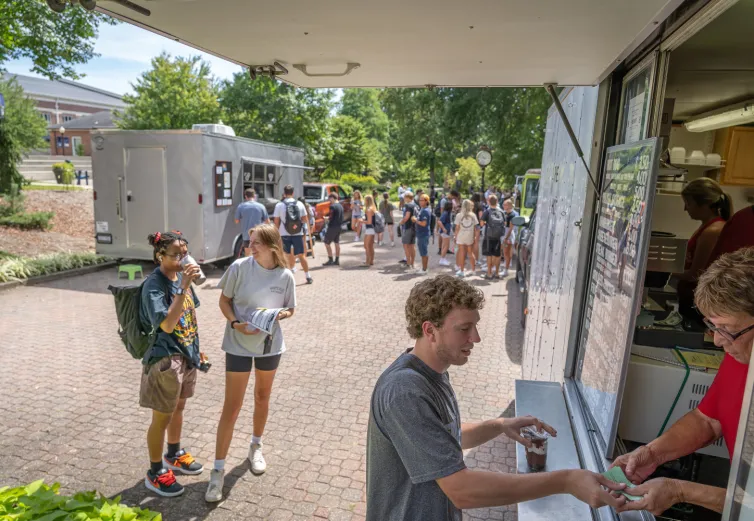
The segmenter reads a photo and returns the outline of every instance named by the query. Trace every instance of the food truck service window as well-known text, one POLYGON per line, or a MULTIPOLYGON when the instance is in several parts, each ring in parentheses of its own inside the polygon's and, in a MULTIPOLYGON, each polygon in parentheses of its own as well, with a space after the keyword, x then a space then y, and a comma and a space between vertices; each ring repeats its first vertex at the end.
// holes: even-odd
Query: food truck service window
POLYGON ((754 385, 753 379, 754 375, 750 366, 741 413, 741 419, 746 421, 740 421, 734 452, 725 505, 722 519, 730 521, 754 521, 754 476, 751 471, 754 463, 754 402, 752 392, 754 385))
POLYGON ((275 189, 276 191, 278 174, 276 166, 243 161, 243 172, 244 188, 252 188, 256 191, 259 198, 271 199, 276 198, 275 189))
POLYGON ((631 144, 612 147, 607 150, 598 224, 580 336, 576 369, 576 381, 581 398, 594 423, 601 447, 606 457, 610 458, 614 447, 624 379, 642 287, 650 229, 646 218, 651 212, 657 172, 657 137, 631 144))

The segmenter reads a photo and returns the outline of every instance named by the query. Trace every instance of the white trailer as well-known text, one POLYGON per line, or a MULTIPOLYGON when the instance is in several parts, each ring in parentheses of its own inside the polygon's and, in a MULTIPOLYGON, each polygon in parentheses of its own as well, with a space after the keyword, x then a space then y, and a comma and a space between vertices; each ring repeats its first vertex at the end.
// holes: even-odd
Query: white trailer
POLYGON ((303 189, 304 151, 297 148, 197 130, 139 131, 105 130, 92 133, 92 163, 95 174, 93 179, 97 253, 114 257, 152 261, 152 249, 147 242, 147 234, 173 229, 180 230, 188 240, 191 253, 202 264, 234 257, 240 247, 241 229, 234 221, 235 208, 243 199, 243 192, 246 187, 255 187, 261 201, 271 208, 280 196, 285 185, 293 185, 296 194, 301 195, 303 189))

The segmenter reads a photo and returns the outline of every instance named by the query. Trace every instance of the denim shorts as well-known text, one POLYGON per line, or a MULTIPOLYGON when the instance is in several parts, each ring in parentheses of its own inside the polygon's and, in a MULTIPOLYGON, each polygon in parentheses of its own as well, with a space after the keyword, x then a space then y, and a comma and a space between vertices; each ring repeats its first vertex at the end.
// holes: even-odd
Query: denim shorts
POLYGON ((427 257, 428 255, 429 236, 417 236, 416 240, 419 253, 420 257, 427 257))

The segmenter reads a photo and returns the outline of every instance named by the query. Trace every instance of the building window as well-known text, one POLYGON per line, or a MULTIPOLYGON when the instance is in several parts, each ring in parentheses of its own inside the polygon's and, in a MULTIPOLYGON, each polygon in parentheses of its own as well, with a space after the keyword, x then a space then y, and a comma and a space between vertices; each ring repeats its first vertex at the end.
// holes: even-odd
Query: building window
POLYGON ((75 119, 75 117, 70 115, 64 115, 63 118, 63 122, 68 122, 74 119, 75 119))
POLYGON ((52 116, 50 113, 44 112, 42 114, 43 117, 49 125, 52 121, 52 116))

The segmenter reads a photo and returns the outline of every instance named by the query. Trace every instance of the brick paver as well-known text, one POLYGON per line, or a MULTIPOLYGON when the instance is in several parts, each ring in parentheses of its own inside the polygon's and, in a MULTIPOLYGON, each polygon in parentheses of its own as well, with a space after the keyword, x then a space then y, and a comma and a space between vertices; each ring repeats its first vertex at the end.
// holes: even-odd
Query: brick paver
MULTIPOLYGON (((187 490, 183 498, 161 499, 146 491, 142 483, 147 463, 145 436, 150 412, 137 406, 140 364, 129 357, 117 338, 113 302, 106 285, 117 282, 114 269, 31 287, 20 287, 0 294, 0 485, 15 485, 42 478, 61 482, 64 493, 91 488, 161 512, 166 520, 360 520, 365 514, 365 447, 370 393, 380 372, 411 343, 402 320, 405 298, 419 277, 406 274, 397 265, 402 248, 377 247, 376 266, 369 270, 356 267, 363 259, 362 244, 344 243, 340 269, 313 268, 314 285, 305 286, 302 272, 296 273, 298 306, 295 317, 283 325, 288 350, 278 371, 271 401, 271 412, 264 437, 268 471, 258 478, 251 474, 246 458, 252 427, 251 383, 226 464, 226 501, 212 508, 203 499, 209 474, 180 478, 187 490)), ((514 381, 520 374, 522 330, 518 319, 519 297, 514 279, 490 282, 475 278, 471 282, 483 289, 487 299, 480 327, 482 339, 467 365, 451 369, 451 379, 458 396, 464 421, 475 421, 513 412, 514 381)), ((219 270, 197 291, 201 300, 198 316, 202 346, 214 365, 208 374, 200 374, 195 397, 188 402, 182 443, 209 468, 213 461, 216 428, 224 397, 224 359, 220 350, 224 321, 217 306, 219 270)), ((466 453, 467 466, 505 472, 515 471, 514 445, 500 438, 466 453)), ((516 520, 515 507, 467 511, 465 519, 516 520)), ((323 244, 317 244, 313 267, 326 260, 323 244)), ((443 271, 436 266, 436 248, 431 247, 433 273, 443 271)))

